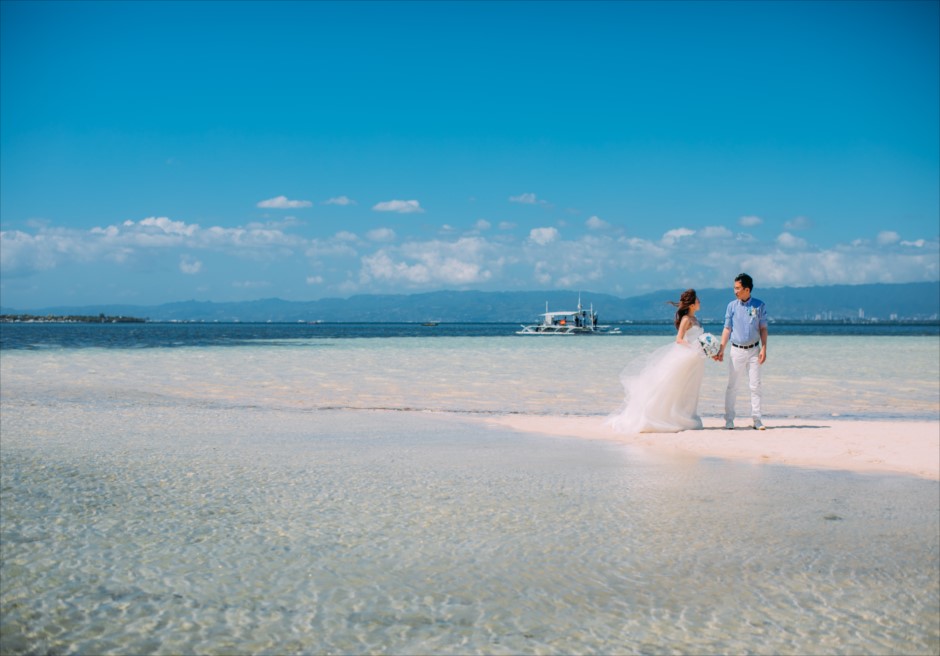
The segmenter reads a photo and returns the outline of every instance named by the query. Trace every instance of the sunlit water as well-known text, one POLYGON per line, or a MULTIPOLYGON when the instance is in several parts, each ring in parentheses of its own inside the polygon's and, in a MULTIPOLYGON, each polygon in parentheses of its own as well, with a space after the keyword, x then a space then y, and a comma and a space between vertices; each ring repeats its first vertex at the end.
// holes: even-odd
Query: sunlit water
MULTIPOLYGON (((662 336, 587 338, 489 337, 282 340, 273 345, 155 349, 47 349, 4 352, 1 360, 6 401, 24 395, 43 402, 70 399, 85 402, 113 397, 134 398, 143 403, 183 403, 301 409, 350 408, 548 414, 607 415, 622 403, 621 370, 632 359, 670 340, 662 336)), ((763 370, 765 416, 770 417, 827 417, 936 419, 940 413, 940 342, 937 337, 844 337, 783 335, 771 338, 768 363, 763 370)), ((722 414, 726 365, 708 362, 699 409, 703 417, 722 414)), ((742 385, 742 405, 747 399, 742 385)))
MULTIPOLYGON (((618 374, 627 361, 669 338, 531 339, 512 337, 302 339, 255 346, 154 349, 41 349, 0 353, 2 420, 0 510, 0 649, 4 654, 643 653, 936 654, 940 649, 940 487, 935 481, 737 464, 711 459, 661 459, 616 444, 520 434, 482 426, 471 418, 478 413, 571 414, 604 417, 622 402, 618 374)), ((937 418, 940 405, 940 345, 935 337, 816 337, 773 337, 764 379, 767 417, 937 418)), ((720 414, 725 366, 709 362, 700 409, 706 417, 720 414)))

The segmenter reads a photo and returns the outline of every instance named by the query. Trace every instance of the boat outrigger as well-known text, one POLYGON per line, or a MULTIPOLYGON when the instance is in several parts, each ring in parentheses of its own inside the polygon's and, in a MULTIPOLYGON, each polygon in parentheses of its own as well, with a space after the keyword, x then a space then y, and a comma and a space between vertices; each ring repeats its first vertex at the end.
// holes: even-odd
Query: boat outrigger
POLYGON ((546 301, 546 312, 540 315, 541 321, 535 324, 523 325, 521 330, 515 332, 519 335, 564 335, 587 334, 620 334, 620 328, 612 328, 607 325, 599 325, 597 314, 591 305, 590 309, 583 309, 579 295, 577 311, 548 311, 548 305, 546 301))

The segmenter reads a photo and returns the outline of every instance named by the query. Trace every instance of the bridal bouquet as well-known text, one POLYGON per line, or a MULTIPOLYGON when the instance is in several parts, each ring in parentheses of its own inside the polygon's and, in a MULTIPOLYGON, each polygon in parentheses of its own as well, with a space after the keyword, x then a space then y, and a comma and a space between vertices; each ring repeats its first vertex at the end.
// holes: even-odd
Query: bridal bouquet
POLYGON ((720 339, 709 333, 704 333, 699 337, 699 341, 707 357, 713 357, 717 355, 720 349, 720 339))

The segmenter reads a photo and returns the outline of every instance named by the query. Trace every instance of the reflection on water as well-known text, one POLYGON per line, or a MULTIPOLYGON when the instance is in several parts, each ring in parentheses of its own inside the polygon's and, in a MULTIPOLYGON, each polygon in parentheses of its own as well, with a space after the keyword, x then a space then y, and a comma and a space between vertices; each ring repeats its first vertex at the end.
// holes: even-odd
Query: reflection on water
POLYGON ((4 402, 2 465, 2 652, 24 653, 400 653, 820 653, 934 654, 940 649, 939 500, 937 482, 903 477, 862 476, 702 460, 658 460, 613 444, 522 435, 467 424, 458 416, 422 413, 355 412, 150 402, 114 394, 40 403, 21 398, 4 402))

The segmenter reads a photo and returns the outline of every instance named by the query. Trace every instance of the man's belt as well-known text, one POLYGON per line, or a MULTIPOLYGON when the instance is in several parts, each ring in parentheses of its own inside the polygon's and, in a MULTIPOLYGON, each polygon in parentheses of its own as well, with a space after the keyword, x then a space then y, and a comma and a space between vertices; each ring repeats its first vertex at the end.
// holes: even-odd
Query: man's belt
POLYGON ((733 343, 732 344, 733 347, 741 349, 750 349, 755 347, 759 345, 760 343, 759 341, 749 345, 741 345, 733 343))

